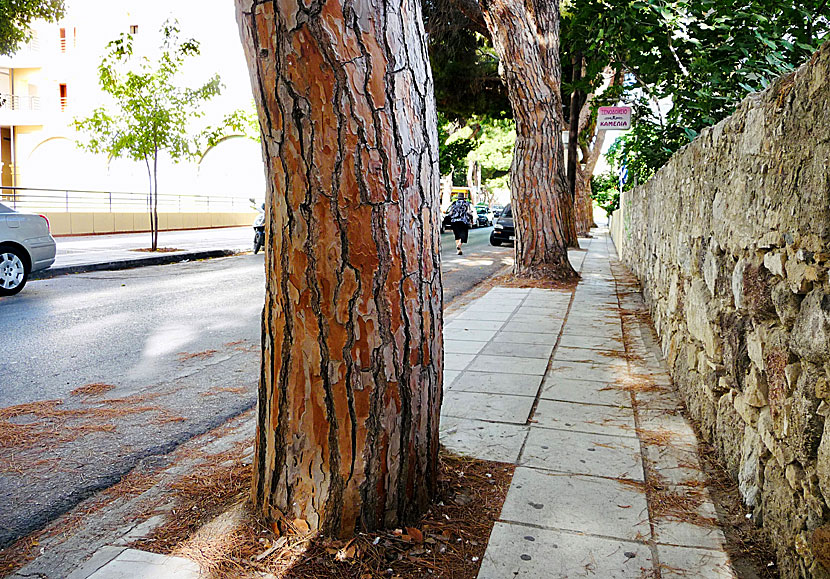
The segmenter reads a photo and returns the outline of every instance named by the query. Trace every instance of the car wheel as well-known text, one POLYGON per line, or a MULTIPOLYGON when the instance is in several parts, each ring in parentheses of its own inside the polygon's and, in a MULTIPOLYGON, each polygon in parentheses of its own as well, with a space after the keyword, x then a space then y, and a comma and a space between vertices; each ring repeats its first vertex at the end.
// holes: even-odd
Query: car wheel
POLYGON ((489 240, 491 245, 496 246, 501 246, 502 242, 501 240, 495 238, 494 233, 496 232, 492 232, 489 240))
POLYGON ((29 273, 26 263, 19 250, 9 246, 0 246, 0 296, 8 296, 15 295, 23 289, 28 279, 29 273))

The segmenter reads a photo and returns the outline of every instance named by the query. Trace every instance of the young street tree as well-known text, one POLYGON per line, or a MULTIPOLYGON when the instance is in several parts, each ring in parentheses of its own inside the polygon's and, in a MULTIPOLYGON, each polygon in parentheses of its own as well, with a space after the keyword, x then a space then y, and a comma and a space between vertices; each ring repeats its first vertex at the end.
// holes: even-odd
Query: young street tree
POLYGON ((218 139, 221 132, 227 125, 233 125, 233 117, 228 117, 225 124, 206 132, 190 135, 191 119, 202 116, 200 104, 220 93, 220 82, 217 74, 200 87, 194 89, 175 86, 174 81, 186 59, 199 54, 199 43, 192 39, 179 41, 177 22, 166 22, 161 28, 162 40, 158 61, 152 62, 147 58, 134 56, 133 36, 125 33, 107 45, 107 51, 98 69, 100 86, 114 100, 115 112, 110 112, 107 107, 98 107, 89 117, 74 121, 76 129, 87 134, 87 140, 78 144, 84 149, 116 157, 126 157, 145 164, 149 181, 148 207, 151 233, 151 250, 158 250, 158 164, 160 155, 165 154, 174 162, 197 156, 218 139))
POLYGON ((434 493, 437 473, 438 423, 442 392, 442 294, 439 245, 440 219, 436 116, 426 42, 418 0, 334 0, 308 5, 245 0, 236 0, 238 22, 259 112, 267 177, 266 302, 263 315, 263 343, 253 497, 260 512, 280 525, 347 537, 356 531, 411 521, 423 512, 434 493))
POLYGON ((1 0, 0 5, 0 55, 10 55, 15 53, 21 44, 28 41, 31 37, 31 25, 34 20, 42 19, 49 21, 56 21, 64 15, 64 0, 31 0, 19 1, 1 0))

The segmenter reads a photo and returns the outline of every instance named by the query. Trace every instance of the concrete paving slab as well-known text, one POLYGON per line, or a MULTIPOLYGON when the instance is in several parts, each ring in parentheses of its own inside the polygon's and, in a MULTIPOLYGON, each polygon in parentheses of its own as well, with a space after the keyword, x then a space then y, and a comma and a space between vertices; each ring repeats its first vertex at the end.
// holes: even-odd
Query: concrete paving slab
POLYGON ((146 579, 151 577, 155 579, 186 579, 203 577, 199 565, 193 561, 182 558, 165 556, 133 549, 126 549, 110 562, 88 577, 91 579, 146 579))
POLYGON ((484 371, 472 371, 468 370, 460 374, 453 385, 453 389, 457 391, 478 392, 496 394, 505 394, 535 397, 539 390, 542 379, 542 375, 507 374, 484 371))
POLYGON ((440 426, 440 441, 448 449, 459 454, 476 458, 515 464, 518 460, 520 451, 528 432, 529 428, 523 425, 505 424, 442 416, 440 426))
POLYGON ((622 343, 622 333, 619 328, 586 326, 570 324, 566 324, 563 334, 563 338, 568 336, 577 337, 581 337, 588 336, 596 338, 602 338, 606 340, 614 340, 622 343))
POLYGON ((468 306, 465 311, 471 311, 475 312, 480 311, 509 312, 515 311, 522 300, 521 299, 513 300, 508 300, 496 298, 491 299, 478 299, 468 306))
POLYGON ((546 400, 540 400, 533 416, 538 427, 627 437, 637 439, 633 410, 630 408, 546 400))
POLYGON ((544 375, 548 363, 548 359, 513 356, 499 356, 480 354, 476 356, 474 363, 475 368, 480 368, 497 369, 500 373, 544 375))
MULTIPOLYGON (((506 330, 502 330, 493 337, 493 343, 508 343, 549 345, 553 346, 556 342, 558 337, 556 333, 543 333, 506 330)), ((506 328, 511 328, 509 323, 506 328)))
POLYGON ((502 521, 522 523, 536 526, 632 540, 645 541, 651 536, 646 496, 644 490, 609 479, 572 475, 556 474, 518 466, 515 471, 511 486, 500 517, 502 521))
MULTIPOLYGON (((657 435, 672 446, 696 451, 697 445, 697 438, 693 428, 679 410, 675 411, 652 407, 644 402, 640 406, 639 418, 640 428, 648 433, 657 435)), ((642 395, 636 394, 638 402, 642 402, 642 395)), ((680 404, 675 394, 673 402, 680 404)), ((669 398, 668 392, 665 398, 669 398)))
POLYGON ((520 306, 516 311, 517 314, 535 316, 558 319, 564 319, 567 311, 567 303, 565 303, 550 307, 526 305, 520 306))
POLYGON ((672 485, 698 484, 706 482, 705 474, 699 464, 697 451, 687 448, 682 448, 669 444, 650 444, 647 432, 643 446, 645 459, 653 472, 657 473, 660 479, 672 485))
POLYGON ((734 570, 727 554, 721 551, 671 546, 658 545, 657 550, 660 563, 661 577, 667 579, 678 577, 693 577, 701 579, 737 579, 738 575, 734 570))
POLYGON ((654 531, 655 539, 659 544, 703 548, 717 550, 724 550, 725 538, 721 530, 715 526, 700 526, 692 523, 677 521, 654 520, 654 531))
POLYGON ((640 454, 638 441, 624 437, 566 431, 532 427, 527 439, 519 464, 559 472, 590 475, 643 481, 642 459, 640 454))
MULTIPOLYGON (((126 546, 113 546, 105 545, 96 550, 89 559, 76 569, 67 575, 65 579, 86 579, 91 575, 103 567, 114 559, 124 551, 126 550, 126 546)), ((31 575, 16 575, 12 577, 28 577, 31 575)))
POLYGON ((630 394, 617 388, 610 387, 605 383, 593 381, 569 380, 562 380, 550 376, 546 379, 540 398, 551 400, 558 400, 566 402, 576 402, 602 405, 632 407, 632 402, 630 394))
POLYGON ((503 295, 523 296, 527 296, 531 292, 531 288, 520 288, 498 287, 494 287, 487 292, 486 296, 503 295))
POLYGON ((558 348, 554 360, 565 362, 576 362, 592 364, 601 363, 605 361, 624 360, 625 351, 622 347, 618 350, 596 350, 580 348, 558 348))
POLYGON ((549 360, 553 351, 553 344, 523 344, 507 342, 491 342, 481 350, 481 354, 500 356, 513 356, 533 358, 540 358, 545 360, 549 360))
POLYGON ((476 355, 472 354, 445 353, 444 362, 444 368, 448 370, 453 370, 460 371, 465 369, 472 361, 476 355))
POLYGON ((560 348, 573 348, 599 350, 615 351, 623 349, 623 343, 621 338, 591 336, 570 332, 570 328, 567 326, 560 342, 560 348))
POLYGON ((445 327, 445 332, 452 332, 462 330, 498 330, 504 325, 503 321, 472 319, 458 319, 457 317, 450 322, 445 327))
POLYGON ((647 575, 642 571, 652 569, 652 557, 649 547, 643 544, 588 536, 559 531, 546 530, 514 524, 497 522, 493 529, 477 579, 572 579, 576 577, 589 576, 605 579, 641 578, 647 575))
POLYGON ((540 318, 537 316, 531 315, 513 314, 505 329, 519 331, 558 334, 561 330, 563 324, 562 320, 550 318, 540 318))
POLYGON ((476 320, 499 321, 506 321, 511 315, 511 311, 497 311, 485 309, 478 309, 474 310, 466 309, 455 317, 454 320, 476 320))
POLYGON ((462 340, 446 339, 444 342, 444 349, 445 353, 472 354, 477 354, 485 347, 486 342, 466 340, 462 340))
POLYGON ((597 381, 607 383, 614 383, 628 377, 628 368, 624 361, 609 361, 603 365, 598 363, 594 364, 574 362, 564 362, 556 361, 552 364, 550 372, 551 377, 557 380, 576 380, 597 381))
POLYGON ((443 385, 445 391, 451 387, 456 379, 461 373, 461 371, 449 370, 444 369, 443 374, 443 385))
POLYGON ((467 328, 449 328, 445 325, 444 332, 445 339, 450 339, 466 341, 476 341, 489 342, 497 334, 497 330, 465 329, 467 328))
POLYGON ((468 392, 452 389, 445 394, 441 412, 442 416, 449 416, 461 418, 518 424, 526 424, 534 400, 532 397, 468 392))

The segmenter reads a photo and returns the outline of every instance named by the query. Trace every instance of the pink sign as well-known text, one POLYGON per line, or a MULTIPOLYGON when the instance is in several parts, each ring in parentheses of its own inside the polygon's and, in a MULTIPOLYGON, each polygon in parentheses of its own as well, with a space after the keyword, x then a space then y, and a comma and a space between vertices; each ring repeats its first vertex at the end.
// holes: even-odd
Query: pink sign
POLYGON ((625 106, 617 106, 615 107, 599 107, 598 111, 597 124, 598 130, 626 130, 631 128, 631 107, 625 106))

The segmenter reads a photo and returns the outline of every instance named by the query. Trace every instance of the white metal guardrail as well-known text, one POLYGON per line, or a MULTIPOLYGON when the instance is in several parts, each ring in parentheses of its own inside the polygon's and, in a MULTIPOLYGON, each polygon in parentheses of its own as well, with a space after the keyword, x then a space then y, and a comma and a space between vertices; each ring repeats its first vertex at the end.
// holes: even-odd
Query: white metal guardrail
MULTIPOLYGON (((149 193, 143 192, 96 191, 85 190, 8 187, 2 186, 0 190, 0 202, 19 212, 52 212, 135 213, 148 211, 150 207, 149 193)), ((191 194, 175 194, 159 193, 158 198, 158 211, 162 213, 202 213, 247 212, 252 210, 250 201, 241 197, 191 194)))

